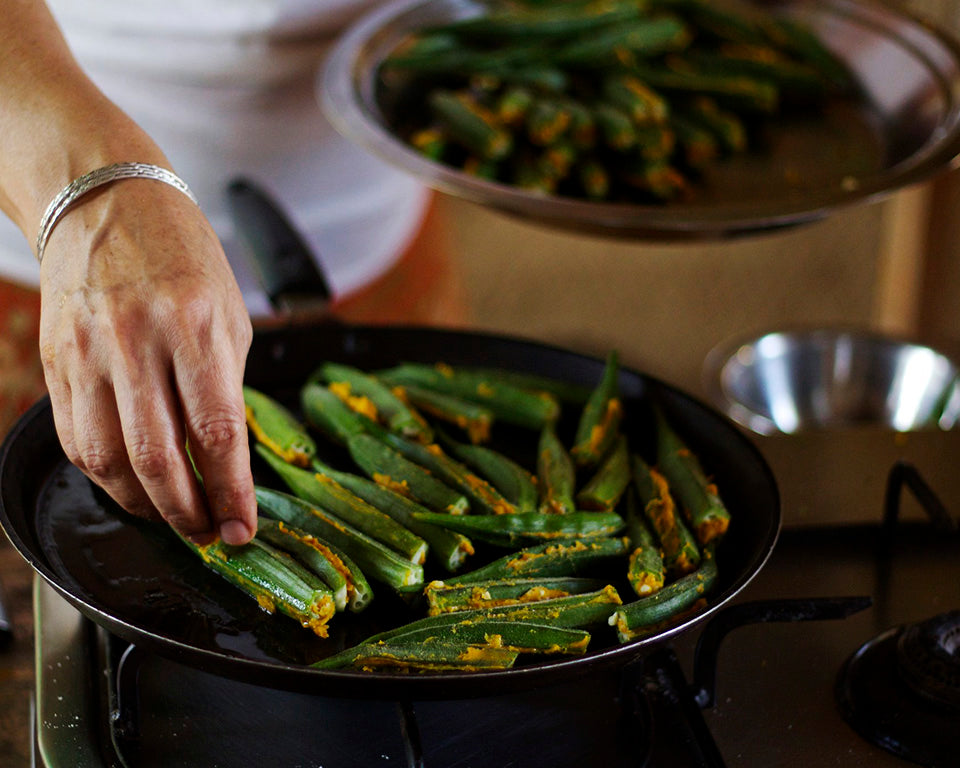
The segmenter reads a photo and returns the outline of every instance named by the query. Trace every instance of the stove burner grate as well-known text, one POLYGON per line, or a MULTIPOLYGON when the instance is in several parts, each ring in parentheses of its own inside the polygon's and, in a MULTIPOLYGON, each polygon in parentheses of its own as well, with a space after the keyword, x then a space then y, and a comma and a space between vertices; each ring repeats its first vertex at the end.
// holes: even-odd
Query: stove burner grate
POLYGON ((945 707, 957 710, 956 714, 960 716, 960 611, 952 611, 906 627, 899 637, 897 645, 897 664, 901 677, 913 691, 945 707))

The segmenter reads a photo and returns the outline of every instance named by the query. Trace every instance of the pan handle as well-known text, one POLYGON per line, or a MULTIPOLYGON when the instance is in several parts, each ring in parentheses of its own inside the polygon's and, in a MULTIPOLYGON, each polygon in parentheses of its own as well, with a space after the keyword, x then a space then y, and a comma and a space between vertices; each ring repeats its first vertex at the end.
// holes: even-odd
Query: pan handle
POLYGON ((246 253, 275 312, 287 320, 315 320, 328 318, 328 308, 332 295, 328 282, 305 240, 296 229, 282 209, 279 203, 261 187, 248 179, 237 177, 228 184, 226 191, 227 205, 240 241, 246 245, 246 253))

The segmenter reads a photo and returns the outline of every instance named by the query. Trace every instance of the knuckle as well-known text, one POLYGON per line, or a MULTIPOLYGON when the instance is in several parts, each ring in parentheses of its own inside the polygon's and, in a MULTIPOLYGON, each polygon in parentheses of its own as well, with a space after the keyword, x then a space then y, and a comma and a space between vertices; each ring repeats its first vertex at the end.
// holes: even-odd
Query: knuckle
POLYGON ((118 478, 122 475, 125 464, 121 450, 105 443, 95 442, 81 448, 76 452, 78 460, 73 463, 85 468, 86 472, 99 483, 109 482, 118 478))
POLYGON ((177 461, 177 452, 169 445, 144 438, 132 441, 128 446, 128 454, 131 465, 136 473, 145 480, 155 482, 165 480, 170 474, 177 461))
POLYGON ((208 453, 219 453, 228 452, 240 444, 246 433, 246 426, 245 421, 239 414, 231 412, 223 412, 214 414, 207 414, 197 420, 193 427, 196 442, 199 449, 208 453))

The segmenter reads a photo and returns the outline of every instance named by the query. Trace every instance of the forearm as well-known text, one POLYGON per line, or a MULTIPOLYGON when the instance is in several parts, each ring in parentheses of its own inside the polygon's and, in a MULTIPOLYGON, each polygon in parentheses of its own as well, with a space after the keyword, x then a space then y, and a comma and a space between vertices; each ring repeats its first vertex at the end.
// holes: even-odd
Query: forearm
POLYGON ((117 161, 135 161, 168 165, 161 151, 140 128, 96 88, 74 60, 52 16, 41 0, 0 0, 0 61, 4 62, 0 70, 0 131, 0 207, 18 226, 32 244, 44 210, 57 192, 76 177, 91 170, 117 161))

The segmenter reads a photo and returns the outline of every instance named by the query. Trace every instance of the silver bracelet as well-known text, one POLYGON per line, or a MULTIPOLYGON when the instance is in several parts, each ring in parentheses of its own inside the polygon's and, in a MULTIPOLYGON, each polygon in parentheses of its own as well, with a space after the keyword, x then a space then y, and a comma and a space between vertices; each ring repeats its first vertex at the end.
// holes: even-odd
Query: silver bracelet
POLYGON ((45 247, 52 232, 62 215, 86 194, 99 186, 119 180, 133 178, 142 178, 160 181, 176 188, 188 196, 193 202, 198 204, 197 199, 184 181, 171 171, 156 165, 133 162, 122 162, 103 167, 82 175, 61 190, 48 206, 41 220, 36 242, 36 253, 38 262, 42 262, 45 247))

